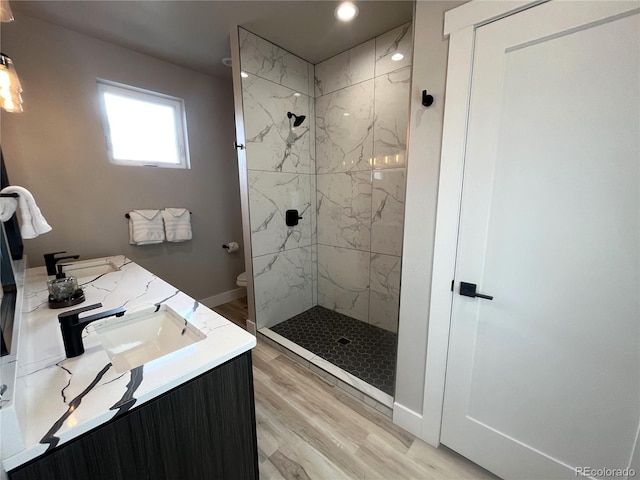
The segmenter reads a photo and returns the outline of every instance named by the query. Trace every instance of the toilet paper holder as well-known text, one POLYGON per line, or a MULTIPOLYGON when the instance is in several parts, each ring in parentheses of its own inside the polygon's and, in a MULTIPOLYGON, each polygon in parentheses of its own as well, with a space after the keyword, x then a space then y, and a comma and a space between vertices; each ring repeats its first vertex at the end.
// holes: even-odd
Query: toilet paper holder
POLYGON ((227 250, 228 253, 231 253, 239 250, 239 244, 236 242, 228 242, 230 243, 223 244, 222 247, 223 249, 227 250))

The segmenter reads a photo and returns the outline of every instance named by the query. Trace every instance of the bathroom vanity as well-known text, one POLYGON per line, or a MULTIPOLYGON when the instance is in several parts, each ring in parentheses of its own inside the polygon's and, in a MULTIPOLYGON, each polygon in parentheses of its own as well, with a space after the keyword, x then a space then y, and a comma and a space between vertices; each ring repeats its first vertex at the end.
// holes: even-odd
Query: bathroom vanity
POLYGON ((100 259, 115 266, 117 270, 102 274, 91 269, 75 272, 86 296, 86 303, 63 310, 48 309, 47 275, 44 266, 26 270, 14 386, 7 404, 2 406, 3 468, 11 480, 32 479, 161 479, 165 478, 196 479, 208 478, 243 479, 258 478, 255 414, 250 349, 255 346, 256 338, 123 256, 100 259), (118 357, 118 348, 105 348, 105 337, 100 332, 110 320, 125 321, 130 313, 156 306, 173 311, 186 321, 185 326, 202 334, 192 344, 151 360, 128 364, 118 357), (88 326, 83 333, 84 354, 66 359, 57 314, 79 307, 102 302, 103 307, 83 315, 124 306, 128 312, 122 319, 114 317, 88 326))

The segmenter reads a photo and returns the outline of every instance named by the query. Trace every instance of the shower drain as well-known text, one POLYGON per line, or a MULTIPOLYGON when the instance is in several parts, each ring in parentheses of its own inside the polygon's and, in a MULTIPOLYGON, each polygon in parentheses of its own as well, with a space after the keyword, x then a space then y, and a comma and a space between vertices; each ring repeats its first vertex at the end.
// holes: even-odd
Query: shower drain
POLYGON ((341 338, 337 340, 337 342, 343 345, 347 345, 348 344, 352 341, 346 338, 342 337, 341 338))

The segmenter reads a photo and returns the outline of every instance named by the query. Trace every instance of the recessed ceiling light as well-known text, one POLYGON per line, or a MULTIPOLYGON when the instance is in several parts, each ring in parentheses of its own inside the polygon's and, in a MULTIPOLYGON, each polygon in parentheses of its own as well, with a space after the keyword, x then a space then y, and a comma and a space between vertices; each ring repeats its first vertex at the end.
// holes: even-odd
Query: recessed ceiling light
POLYGON ((232 59, 228 57, 226 57, 221 60, 222 64, 228 67, 231 67, 232 65, 232 59))
POLYGON ((297 97, 299 97, 302 95, 298 92, 295 92, 293 95, 297 97))
POLYGON ((404 57, 404 55, 400 53, 395 53, 391 58, 392 61, 399 61, 403 59, 404 57))
POLYGON ((345 113, 344 111, 343 116, 348 117, 346 116, 350 116, 350 113, 346 112, 345 113))
POLYGON ((358 12, 358 7, 354 4, 350 2, 343 2, 336 8, 334 14, 338 20, 345 21, 345 22, 350 21, 357 16, 358 12))
POLYGON ((242 71, 241 73, 241 77, 243 78, 247 78, 249 76, 246 72, 242 71))

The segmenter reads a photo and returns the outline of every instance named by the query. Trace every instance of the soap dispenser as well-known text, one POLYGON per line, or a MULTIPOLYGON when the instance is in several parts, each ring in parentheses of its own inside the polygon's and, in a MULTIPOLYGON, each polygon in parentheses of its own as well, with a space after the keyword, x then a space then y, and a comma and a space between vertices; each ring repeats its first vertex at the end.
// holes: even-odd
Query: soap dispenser
POLYGON ((58 265, 57 268, 56 278, 48 281, 47 283, 49 294, 49 307, 53 309, 66 307, 76 305, 85 301, 83 289, 78 287, 77 279, 74 277, 69 277, 62 271, 63 265, 58 265))

